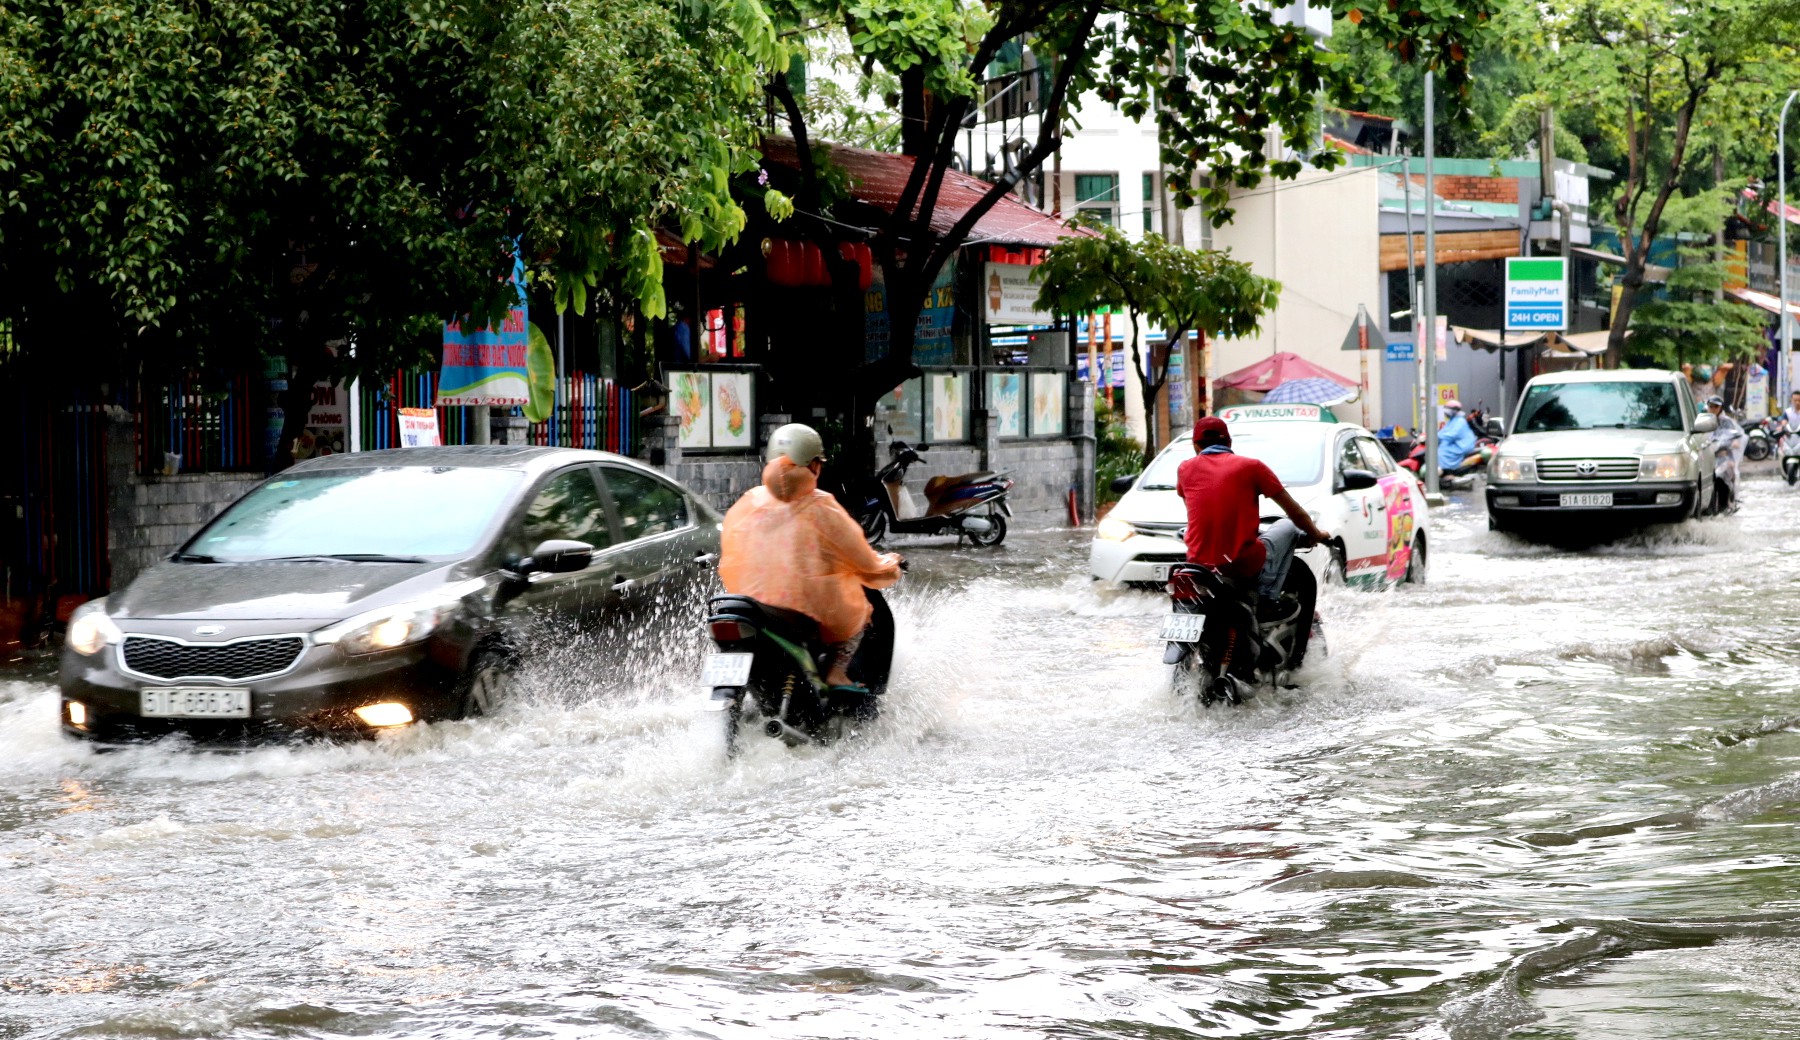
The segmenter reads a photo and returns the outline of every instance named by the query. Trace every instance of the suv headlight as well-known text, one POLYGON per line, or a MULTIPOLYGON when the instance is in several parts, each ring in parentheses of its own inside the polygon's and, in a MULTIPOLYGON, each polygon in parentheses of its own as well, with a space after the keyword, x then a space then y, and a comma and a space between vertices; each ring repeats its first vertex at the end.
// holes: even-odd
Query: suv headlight
POLYGON ((1130 524, 1115 517, 1108 516, 1100 521, 1096 528, 1096 536, 1101 539, 1122 542, 1134 536, 1136 532, 1130 524))
POLYGON ((346 655, 359 655, 394 649, 424 640, 450 616, 457 600, 433 600, 400 605, 359 615, 320 630, 314 634, 314 642, 325 645, 337 645, 346 655))
POLYGON ((1682 475, 1682 464, 1685 456, 1678 454, 1645 455, 1640 462, 1640 477, 1652 479, 1679 479, 1682 475))
POLYGON ((82 656, 91 656, 99 652, 106 646, 117 642, 122 636, 121 631, 105 612, 105 599, 101 598, 81 605, 72 616, 66 631, 66 644, 82 656))
POLYGON ((1494 464, 1494 479, 1506 482, 1528 481, 1536 478, 1534 460, 1522 457, 1501 455, 1496 457, 1494 464))

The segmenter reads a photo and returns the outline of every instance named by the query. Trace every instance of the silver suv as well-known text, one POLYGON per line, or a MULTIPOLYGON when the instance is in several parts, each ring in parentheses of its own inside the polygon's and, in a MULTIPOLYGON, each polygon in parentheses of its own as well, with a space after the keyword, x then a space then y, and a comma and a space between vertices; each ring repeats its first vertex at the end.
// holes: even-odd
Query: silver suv
POLYGON ((1513 532, 1532 519, 1594 520, 1603 516, 1647 522, 1677 521, 1706 514, 1714 503, 1707 439, 1717 426, 1711 415, 1700 414, 1685 377, 1678 373, 1655 370, 1605 370, 1547 374, 1531 379, 1523 392, 1512 423, 1489 465, 1486 492, 1490 529, 1513 532))

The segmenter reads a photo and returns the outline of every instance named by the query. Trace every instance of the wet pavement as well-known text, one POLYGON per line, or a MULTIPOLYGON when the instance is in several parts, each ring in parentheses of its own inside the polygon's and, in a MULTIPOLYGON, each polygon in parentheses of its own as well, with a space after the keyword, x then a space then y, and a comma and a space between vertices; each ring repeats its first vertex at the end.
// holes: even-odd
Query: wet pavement
POLYGON ((903 635, 889 713, 865 740, 798 752, 756 739, 731 763, 690 682, 698 631, 621 669, 585 648, 546 655, 527 701, 492 719, 435 725, 367 744, 200 754, 162 744, 99 756, 56 733, 54 692, 38 681, 0 683, 0 1037, 1276 1037, 1758 1038, 1800 1034, 1800 734, 1795 684, 1800 491, 1753 478, 1738 516, 1568 552, 1489 533, 1479 509, 1460 499, 1433 513, 1431 583, 1378 594, 1330 589, 1323 601, 1332 655, 1307 665, 1300 689, 1265 695, 1240 709, 1200 711, 1171 697, 1155 637, 1164 602, 1088 582, 1082 533, 1017 533, 997 552, 955 548, 943 539, 901 544, 915 568, 893 602, 903 635))

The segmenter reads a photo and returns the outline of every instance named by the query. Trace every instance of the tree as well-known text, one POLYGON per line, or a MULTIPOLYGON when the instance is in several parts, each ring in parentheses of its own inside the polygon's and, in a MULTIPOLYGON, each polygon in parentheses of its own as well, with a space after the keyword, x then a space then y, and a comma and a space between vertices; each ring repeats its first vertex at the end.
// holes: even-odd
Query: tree
POLYGON ((1672 198, 1663 219, 1664 230, 1688 243, 1679 248, 1680 264, 1669 271, 1664 292, 1644 300, 1635 311, 1626 353, 1632 360, 1664 368, 1678 368, 1684 364, 1715 364, 1725 361, 1743 361, 1759 356, 1768 347, 1766 313, 1743 304, 1722 300, 1720 291, 1730 275, 1711 241, 1734 208, 1731 193, 1717 191, 1672 198))
POLYGON ((1668 5, 1652 0, 1568 0, 1551 12, 1551 33, 1562 45, 1550 79, 1559 107, 1582 107, 1593 121, 1588 151, 1599 161, 1623 168, 1610 204, 1625 260, 1608 352, 1615 361, 1625 352, 1627 331, 1645 294, 1645 272, 1654 240, 1664 231, 1665 213, 1685 183, 1709 178, 1711 151, 1697 147, 1710 126, 1733 110, 1772 111, 1765 102, 1745 104, 1746 95, 1767 94, 1766 71, 1791 64, 1792 43, 1800 26, 1800 5, 1790 0, 1726 0, 1700 5, 1668 5))
POLYGON ((503 312, 515 295, 507 280, 519 258, 529 287, 549 290, 558 306, 583 311, 593 293, 616 290, 657 314, 663 306, 658 226, 713 248, 735 236, 745 216, 729 194, 728 176, 753 167, 761 67, 781 52, 762 9, 740 0, 574 0, 542 5, 515 0, 219 1, 109 0, 83 5, 17 0, 0 6, 0 320, 11 318, 23 348, 45 358, 73 356, 89 371, 181 369, 286 356, 299 394, 324 375, 424 361, 443 320, 469 313, 477 323, 503 312))
MULTIPOLYGON (((841 27, 860 66, 888 71, 896 80, 903 152, 916 160, 891 214, 871 229, 871 244, 889 290, 892 336, 888 355, 861 368, 854 381, 858 409, 867 412, 875 398, 914 373, 912 330, 927 290, 982 216, 1026 178, 1035 175, 1059 146, 1067 111, 1086 96, 1117 106, 1134 119, 1156 118, 1171 186, 1183 207, 1203 198, 1217 223, 1230 219, 1230 189, 1255 187, 1266 173, 1292 178, 1303 164, 1270 152, 1280 144, 1307 153, 1318 92, 1353 98, 1361 95, 1360 75, 1351 57, 1318 48, 1298 28, 1277 22, 1268 6, 1219 0, 997 0, 977 5, 955 0, 766 0, 773 22, 784 40, 825 27, 841 27), (942 234, 931 227, 965 124, 974 117, 982 84, 1005 47, 1026 43, 1045 70, 1041 126, 1006 172, 942 234)), ((1404 5, 1373 0, 1338 0, 1374 39, 1394 42, 1408 61, 1422 42, 1453 92, 1466 80, 1466 41, 1488 17, 1497 0, 1420 0, 1404 5)), ((819 164, 811 152, 812 129, 784 74, 770 74, 766 86, 796 143, 801 172, 796 215, 826 235, 819 164)), ((1313 161, 1329 168, 1339 157, 1326 153, 1313 161)), ((853 272, 841 266, 833 278, 846 280, 853 272)))
POLYGON ((1093 234, 1070 237, 1050 250, 1033 274, 1041 283, 1037 307, 1062 313, 1090 312, 1099 307, 1125 311, 1131 333, 1132 361, 1145 402, 1144 458, 1147 462, 1157 452, 1156 405, 1168 378, 1172 350, 1196 330, 1208 336, 1240 337, 1256 334, 1260 318, 1277 304, 1279 283, 1256 275, 1248 264, 1231 259, 1227 251, 1190 250, 1173 245, 1152 232, 1134 243, 1114 226, 1086 224, 1093 234), (1164 349, 1146 365, 1141 352, 1141 333, 1146 319, 1165 331, 1164 349))

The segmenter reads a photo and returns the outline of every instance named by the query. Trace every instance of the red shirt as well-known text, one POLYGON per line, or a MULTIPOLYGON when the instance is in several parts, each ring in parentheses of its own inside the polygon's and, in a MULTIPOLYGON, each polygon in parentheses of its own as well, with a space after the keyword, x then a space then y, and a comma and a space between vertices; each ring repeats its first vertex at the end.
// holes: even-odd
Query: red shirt
POLYGON ((1236 578, 1250 578, 1260 571, 1266 559, 1266 546, 1258 539, 1260 515, 1258 500, 1283 486, 1269 467, 1258 460, 1223 452, 1214 454, 1199 454, 1179 466, 1175 488, 1186 504, 1188 516, 1185 538, 1189 561, 1221 569, 1236 578))

